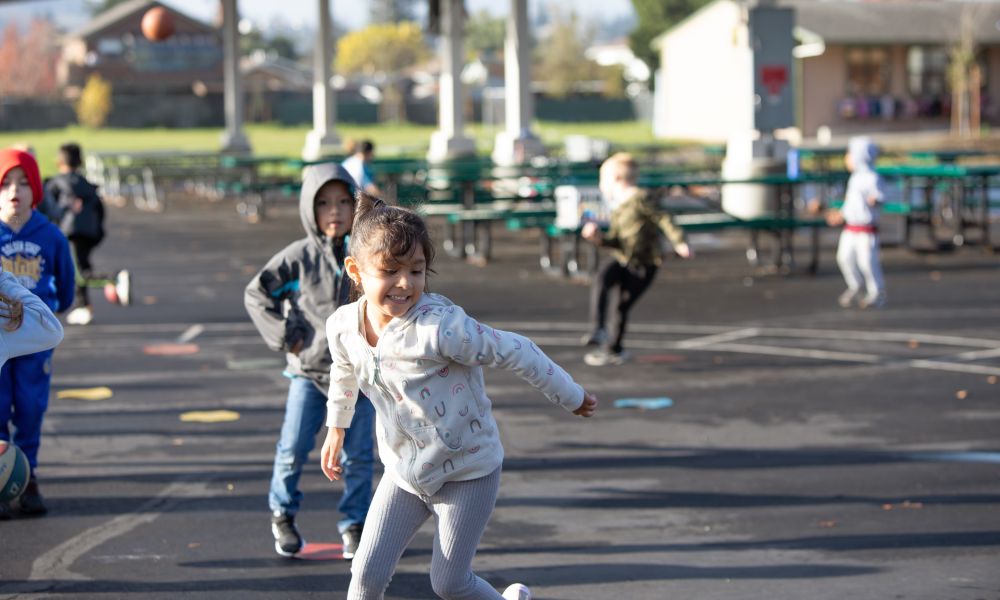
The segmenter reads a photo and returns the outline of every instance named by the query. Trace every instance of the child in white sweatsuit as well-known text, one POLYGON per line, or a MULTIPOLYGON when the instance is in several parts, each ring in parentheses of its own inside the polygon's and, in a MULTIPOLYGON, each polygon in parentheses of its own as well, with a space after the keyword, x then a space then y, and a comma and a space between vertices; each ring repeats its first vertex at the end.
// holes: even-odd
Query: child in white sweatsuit
POLYGON ((530 600, 530 590, 521 584, 511 585, 502 595, 472 572, 471 561, 494 506, 499 484, 503 451, 483 379, 483 365, 507 368, 544 393, 551 402, 585 418, 592 415, 598 402, 524 336, 483 326, 442 295, 423 292, 434 251, 423 220, 414 212, 362 195, 355 215, 351 253, 345 260, 346 271, 363 295, 358 301, 340 307, 327 321, 327 335, 333 360, 327 408, 328 435, 322 450, 322 470, 332 481, 339 478, 341 469, 337 462, 345 428, 349 427, 359 389, 371 400, 377 412, 377 441, 385 472, 374 495, 359 549, 353 563, 348 600, 381 600, 403 552, 420 526, 433 515, 437 526, 431 562, 431 584, 437 595, 448 600, 530 600))
POLYGON ((841 307, 847 308, 856 303, 859 308, 878 308, 885 304, 886 296, 880 257, 878 229, 879 215, 879 205, 883 200, 884 196, 879 175, 874 170, 874 163, 878 153, 878 147, 867 137, 855 137, 850 140, 844 163, 852 174, 848 181, 843 207, 832 216, 831 224, 843 224, 837 252, 837 262, 848 287, 837 300, 841 307))

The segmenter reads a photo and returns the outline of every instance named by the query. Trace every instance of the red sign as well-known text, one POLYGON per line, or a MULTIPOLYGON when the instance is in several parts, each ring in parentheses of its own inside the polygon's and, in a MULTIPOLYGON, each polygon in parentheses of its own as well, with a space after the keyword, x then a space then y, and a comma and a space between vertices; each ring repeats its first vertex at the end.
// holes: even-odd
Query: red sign
POLYGON ((766 65, 761 67, 761 76, 762 82, 767 91, 770 96, 779 96, 781 89, 788 81, 788 74, 786 66, 782 65, 766 65))

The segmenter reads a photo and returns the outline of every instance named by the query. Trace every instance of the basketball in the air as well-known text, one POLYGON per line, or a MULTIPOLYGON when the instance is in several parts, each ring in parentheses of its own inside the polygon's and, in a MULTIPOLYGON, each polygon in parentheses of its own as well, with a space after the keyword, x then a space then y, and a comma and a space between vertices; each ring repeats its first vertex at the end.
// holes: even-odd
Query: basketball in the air
POLYGON ((29 482, 31 470, 27 457, 18 447, 12 444, 8 444, 5 451, 0 456, 0 502, 9 502, 18 498, 22 493, 29 482))
POLYGON ((175 30, 175 22, 172 14, 162 7, 157 6, 148 10, 144 15, 141 22, 141 28, 144 36, 151 41, 157 42, 166 40, 174 34, 175 30))

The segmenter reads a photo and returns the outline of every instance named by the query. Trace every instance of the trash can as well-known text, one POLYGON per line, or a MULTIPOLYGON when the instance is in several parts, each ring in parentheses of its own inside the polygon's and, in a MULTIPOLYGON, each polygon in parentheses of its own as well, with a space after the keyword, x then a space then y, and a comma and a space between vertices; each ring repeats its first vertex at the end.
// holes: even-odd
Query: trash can
MULTIPOLYGON (((723 211, 742 220, 774 215, 778 207, 778 187, 759 183, 735 183, 723 185, 721 190, 723 211)), ((741 157, 737 159, 727 158, 723 161, 721 175, 724 180, 745 180, 771 176, 784 176, 786 172, 786 164, 783 160, 772 158, 748 158, 741 157)))

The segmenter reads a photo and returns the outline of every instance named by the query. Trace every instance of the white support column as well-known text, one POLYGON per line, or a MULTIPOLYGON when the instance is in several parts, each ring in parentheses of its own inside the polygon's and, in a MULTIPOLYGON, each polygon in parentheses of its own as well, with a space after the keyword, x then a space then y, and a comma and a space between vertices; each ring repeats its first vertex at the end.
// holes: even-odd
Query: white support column
POLYGON ((243 130, 243 107, 244 97, 239 65, 240 58, 239 41, 239 17, 236 0, 223 0, 224 83, 224 104, 226 128, 221 143, 223 152, 249 153, 251 149, 243 130))
POLYGON ((504 62, 505 66, 505 129, 497 135, 493 152, 493 161, 499 165, 509 166, 522 163, 546 152, 543 144, 531 131, 531 123, 534 117, 534 105, 531 87, 531 41, 528 29, 527 0, 510 0, 510 8, 506 25, 505 52, 504 62))
POLYGON ((317 36, 314 53, 313 104, 313 128, 307 135, 302 157, 307 160, 315 160, 323 156, 335 153, 340 150, 340 141, 335 130, 336 112, 335 95, 330 83, 332 72, 332 64, 334 53, 330 7, 329 0, 316 0, 319 8, 317 36))
POLYGON ((475 142, 464 136, 464 91, 460 76, 464 61, 463 39, 464 31, 464 0, 441 0, 441 53, 442 69, 439 82, 439 130, 432 134, 428 158, 432 162, 475 154, 475 142))

